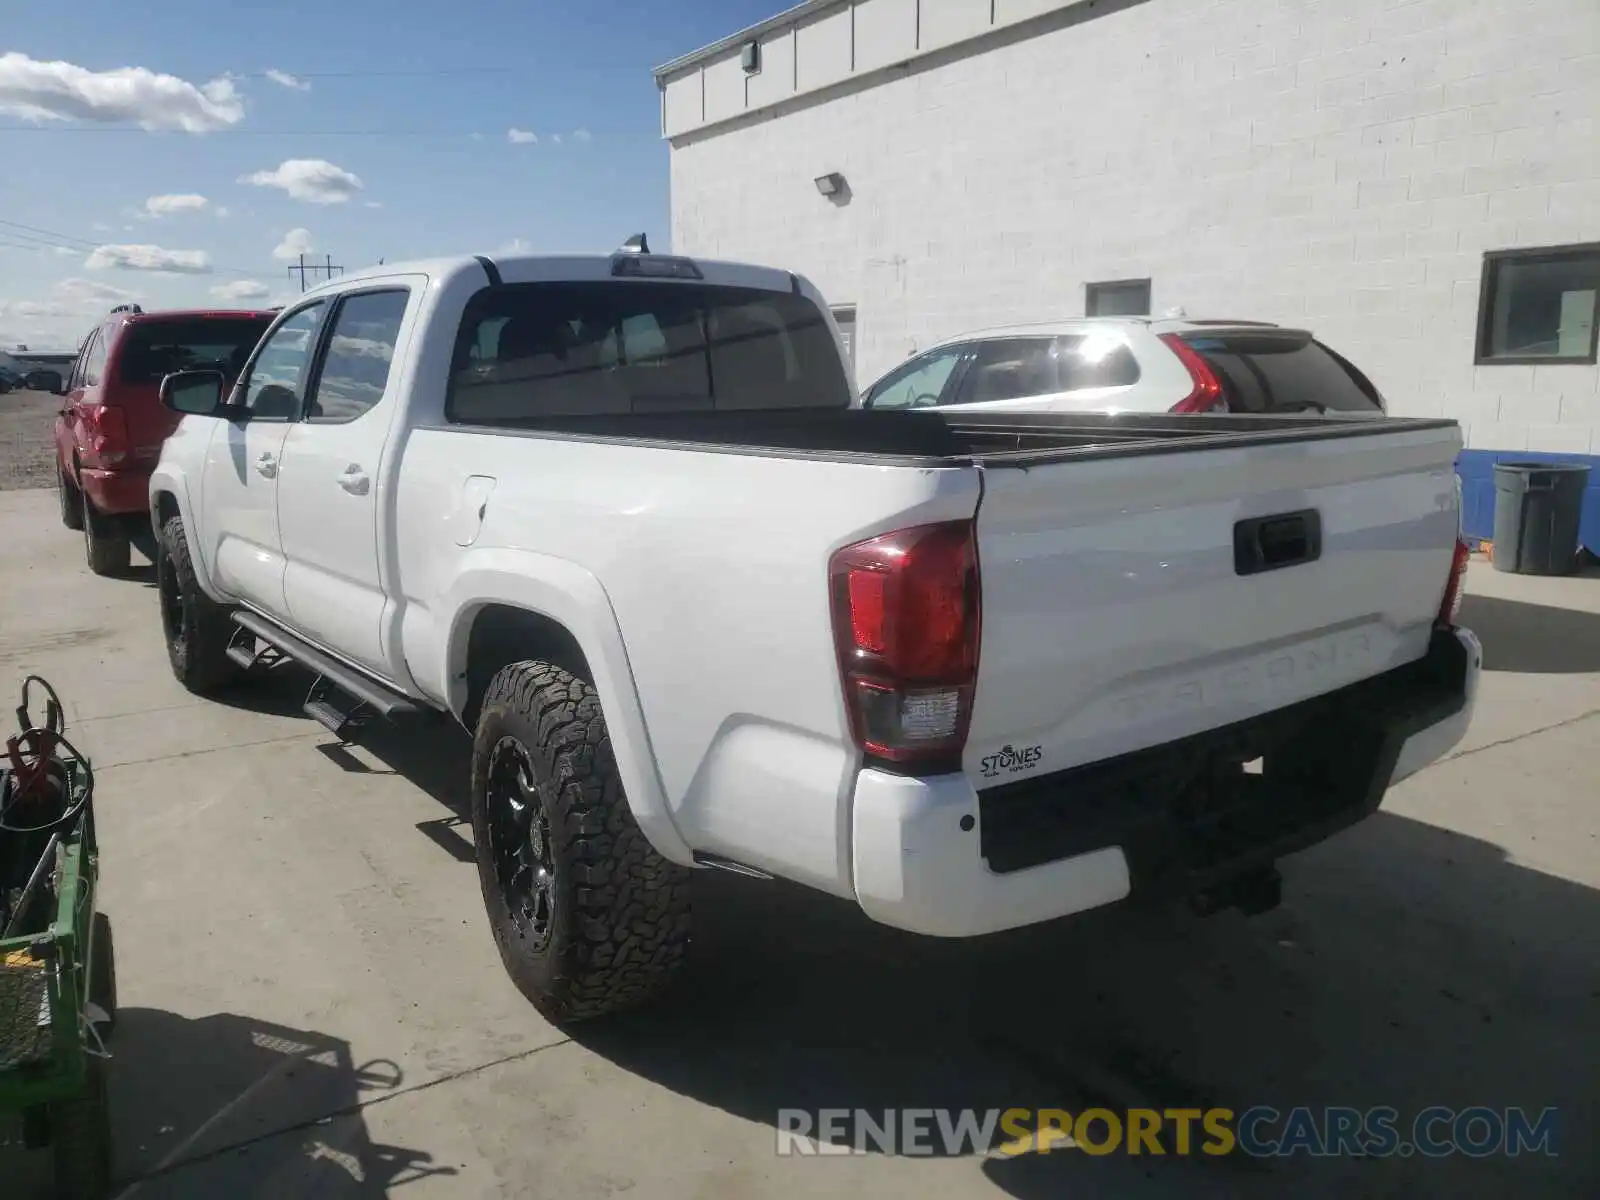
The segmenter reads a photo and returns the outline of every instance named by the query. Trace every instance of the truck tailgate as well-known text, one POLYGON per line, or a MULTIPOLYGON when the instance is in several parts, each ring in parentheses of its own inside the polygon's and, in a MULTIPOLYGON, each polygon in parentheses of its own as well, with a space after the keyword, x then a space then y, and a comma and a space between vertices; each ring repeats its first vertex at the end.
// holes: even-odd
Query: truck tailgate
POLYGON ((1229 724, 1330 691, 1423 656, 1447 581, 1458 528, 1453 469, 1461 435, 1454 425, 1404 426, 1356 436, 1059 462, 1025 468, 986 465, 977 528, 982 590, 982 632, 978 682, 963 764, 980 788, 1109 758, 1229 724))

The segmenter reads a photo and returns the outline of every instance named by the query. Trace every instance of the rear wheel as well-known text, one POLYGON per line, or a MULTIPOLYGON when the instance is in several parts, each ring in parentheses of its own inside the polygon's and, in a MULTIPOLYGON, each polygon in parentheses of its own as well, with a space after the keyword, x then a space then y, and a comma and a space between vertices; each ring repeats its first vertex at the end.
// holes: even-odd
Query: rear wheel
POLYGON ((94 917, 94 932, 90 962, 89 998, 105 1015, 105 1020, 98 1023, 100 1037, 108 1040, 115 1030, 117 1010, 117 997, 114 944, 111 920, 106 913, 97 912, 94 917))
POLYGON ((233 631, 230 609, 212 600, 199 588, 181 517, 172 517, 161 528, 156 547, 156 567, 159 610, 170 664, 176 678, 190 691, 202 695, 212 693, 237 677, 238 670, 226 653, 233 631))
POLYGON ((648 1002, 672 980, 684 958, 689 938, 689 869, 666 860, 651 846, 633 818, 619 777, 598 696, 587 681, 548 663, 525 661, 503 667, 491 681, 477 723, 472 766, 472 821, 480 881, 491 925, 504 966, 516 985, 543 1014, 556 1022, 574 1022, 606 1015, 648 1002))
POLYGON ((131 567, 131 546, 127 537, 111 520, 97 511, 86 493, 80 493, 82 529, 85 539, 86 561, 93 574, 104 576, 124 575, 131 567))
POLYGON ((64 469, 58 469, 58 499, 62 523, 68 530, 81 531, 83 527, 82 501, 75 486, 71 483, 64 469))

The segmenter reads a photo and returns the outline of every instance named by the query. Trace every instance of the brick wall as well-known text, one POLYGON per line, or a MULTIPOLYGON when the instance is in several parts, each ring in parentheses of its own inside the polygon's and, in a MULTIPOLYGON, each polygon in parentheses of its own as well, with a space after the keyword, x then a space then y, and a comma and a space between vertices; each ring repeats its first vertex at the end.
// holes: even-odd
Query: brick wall
MULTIPOLYGON (((1400 413, 1460 418, 1472 447, 1600 453, 1600 371, 1592 367, 1472 366, 1483 250, 1600 240, 1600 0, 1145 0, 1084 20, 1047 17, 1001 45, 981 42, 765 113, 676 138, 671 157, 673 245, 680 252, 778 264, 808 274, 834 302, 858 305, 858 373, 863 384, 932 340, 989 324, 1082 315, 1085 282, 1151 276, 1155 313, 1180 304, 1190 313, 1304 323, 1365 367, 1400 413), (811 179, 834 170, 849 180, 848 204, 820 197, 811 179)), ((964 0, 938 0, 942 15, 964 0)))

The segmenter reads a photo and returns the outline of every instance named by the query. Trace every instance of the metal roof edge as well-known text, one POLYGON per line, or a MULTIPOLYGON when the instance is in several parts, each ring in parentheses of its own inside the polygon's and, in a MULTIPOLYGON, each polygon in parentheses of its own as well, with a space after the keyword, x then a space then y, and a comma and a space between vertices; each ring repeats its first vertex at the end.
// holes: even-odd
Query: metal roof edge
POLYGON ((666 77, 715 57, 726 51, 774 30, 792 24, 813 13, 848 4, 851 0, 803 0, 803 2, 774 16, 698 49, 680 56, 654 69, 653 73, 659 88, 664 82, 666 77))

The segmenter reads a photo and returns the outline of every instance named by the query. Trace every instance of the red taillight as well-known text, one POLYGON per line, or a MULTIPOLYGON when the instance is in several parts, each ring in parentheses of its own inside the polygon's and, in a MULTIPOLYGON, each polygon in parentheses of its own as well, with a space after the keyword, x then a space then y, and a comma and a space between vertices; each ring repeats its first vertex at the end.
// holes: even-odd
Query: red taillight
POLYGON ((1211 411, 1219 407, 1222 401, 1222 384, 1208 364, 1179 334, 1164 334, 1159 337, 1183 364, 1189 373, 1193 384, 1192 392, 1171 409, 1171 413, 1201 413, 1211 411))
POLYGON ((124 414, 120 407, 102 405, 84 409, 84 422, 88 439, 87 449, 90 456, 103 465, 115 465, 122 462, 128 455, 129 441, 124 414))
POLYGON ((974 522, 967 520, 913 527, 842 548, 830 560, 830 589, 836 646, 852 731, 858 745, 868 754, 902 766, 957 765, 967 734, 977 671, 980 628, 980 592, 974 522))
POLYGON ((1436 623, 1443 628, 1454 628, 1458 618, 1464 591, 1465 578, 1470 558, 1470 549, 1464 541, 1457 540, 1446 587, 1436 623))

